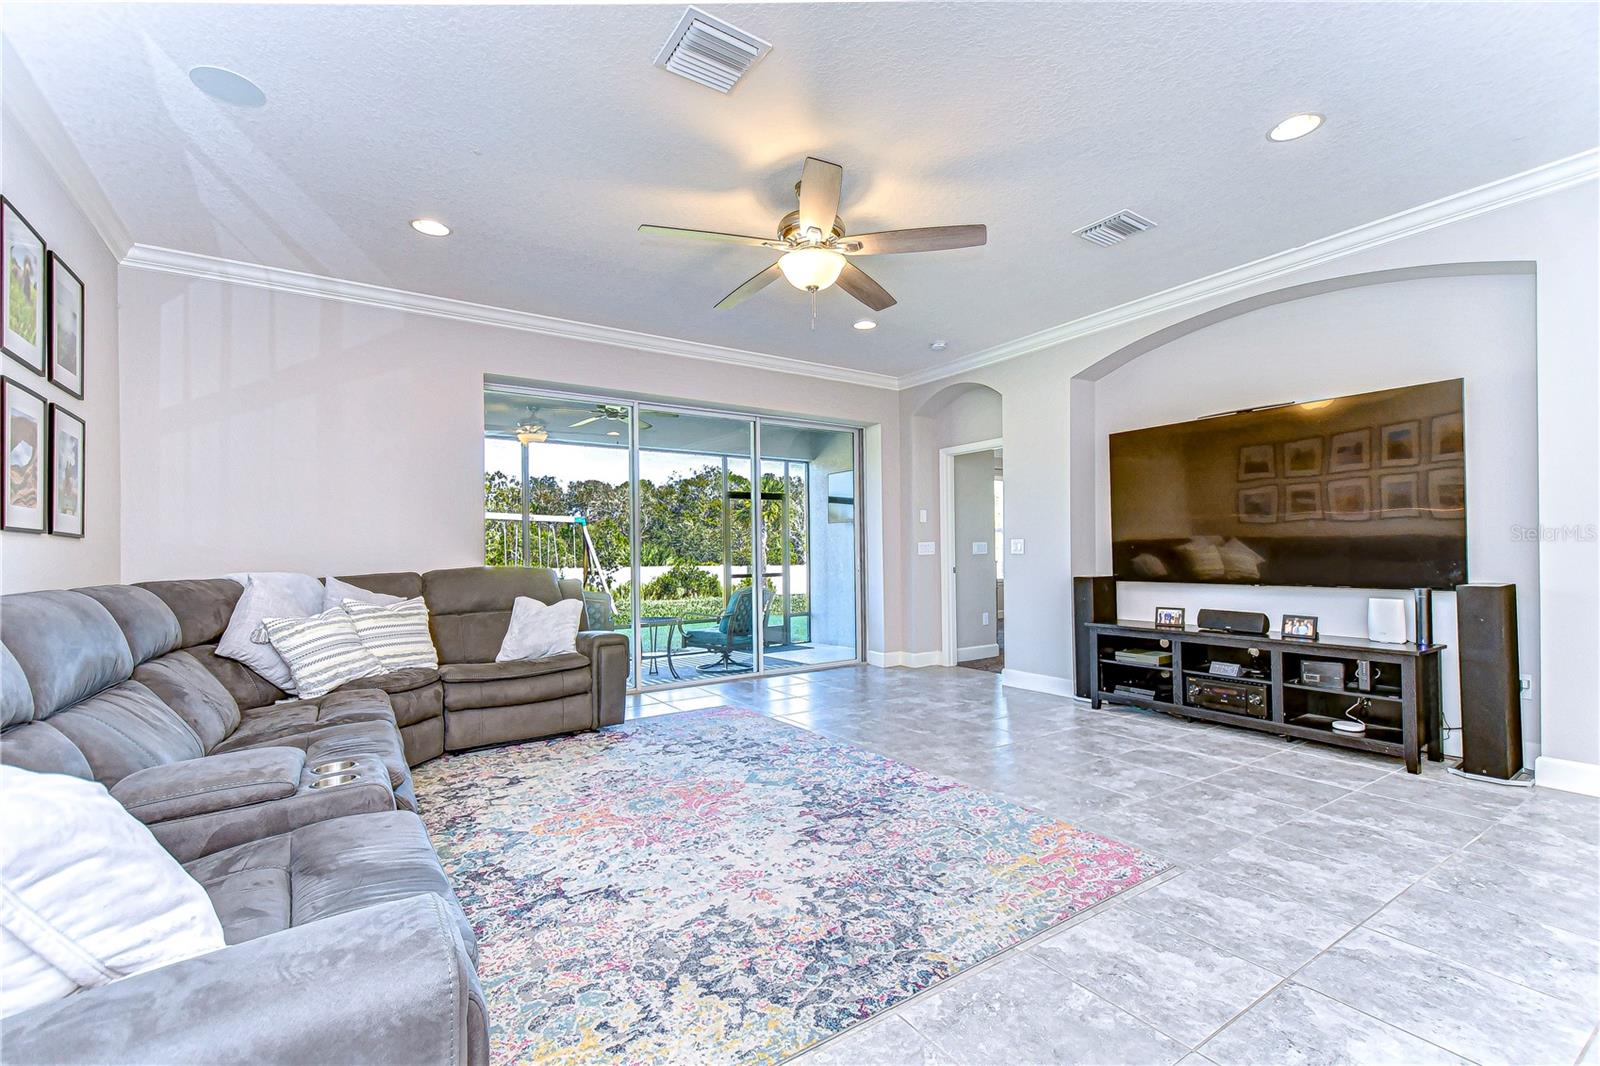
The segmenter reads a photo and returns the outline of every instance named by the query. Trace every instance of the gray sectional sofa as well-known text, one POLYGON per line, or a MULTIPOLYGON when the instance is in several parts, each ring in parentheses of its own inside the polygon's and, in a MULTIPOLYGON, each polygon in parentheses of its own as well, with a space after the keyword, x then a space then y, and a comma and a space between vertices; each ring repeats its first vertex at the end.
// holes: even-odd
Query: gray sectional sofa
POLYGON ((517 595, 554 601, 582 594, 547 571, 470 568, 415 574, 367 574, 342 579, 372 591, 426 599, 441 667, 363 679, 316 700, 291 699, 253 671, 214 652, 243 587, 227 578, 19 594, 0 598, 0 761, 26 769, 97 779, 207 890, 229 947, 14 1014, 3 1022, 6 1062, 123 1062, 260 1061, 482 1063, 488 1056, 486 1017, 474 967, 477 945, 419 820, 409 767, 450 751, 620 724, 629 659, 626 640, 616 633, 581 633, 574 653, 532 662, 494 663, 517 595))

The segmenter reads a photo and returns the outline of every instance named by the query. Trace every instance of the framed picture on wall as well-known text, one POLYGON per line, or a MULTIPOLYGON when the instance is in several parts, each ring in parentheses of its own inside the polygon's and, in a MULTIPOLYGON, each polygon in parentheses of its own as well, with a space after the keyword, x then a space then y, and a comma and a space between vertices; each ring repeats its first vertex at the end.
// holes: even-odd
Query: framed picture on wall
POLYGON ((8 531, 44 533, 46 523, 46 503, 47 403, 43 397, 8 378, 0 378, 0 444, 4 447, 5 467, 5 484, 0 496, 0 527, 8 531))
POLYGON ((1379 517, 1383 519, 1416 517, 1420 515, 1420 508, 1418 504, 1418 475, 1413 473, 1383 475, 1379 480, 1379 517))
POLYGON ((1417 465, 1421 457, 1419 436, 1420 424, 1417 420, 1384 426, 1380 435, 1380 466, 1387 467, 1417 465))
POLYGON ((1368 427, 1336 434, 1331 438, 1328 465, 1328 473, 1332 474, 1368 470, 1371 466, 1371 450, 1372 430, 1368 427))
POLYGON ((49 532, 55 536, 84 537, 85 429, 84 420, 52 402, 49 410, 50 453, 51 457, 49 487, 49 532))
POLYGON ((1427 474, 1428 507, 1431 517, 1459 522, 1465 507, 1465 492, 1464 469, 1459 467, 1432 469, 1427 474))
POLYGON ((1242 489, 1238 492, 1237 514, 1239 522, 1254 524, 1268 524, 1277 522, 1278 496, 1278 487, 1273 485, 1242 489))
POLYGON ((1239 450, 1237 479, 1242 481, 1270 479, 1276 476, 1274 446, 1270 444, 1245 445, 1239 450))
POLYGON ((1299 521, 1318 520, 1323 518, 1321 482, 1317 481, 1310 481, 1284 485, 1283 514, 1283 522, 1299 521))
POLYGON ((1284 443, 1283 448, 1283 478, 1318 476, 1322 473, 1323 461, 1323 439, 1318 437, 1284 443))
POLYGON ((1436 416, 1430 422, 1430 459, 1435 462, 1446 461, 1461 461, 1464 457, 1464 436, 1462 411, 1436 416))
POLYGON ((84 319, 85 295, 82 281, 58 255, 51 251, 48 255, 50 305, 49 328, 49 380, 78 399, 83 399, 84 319))
POLYGON ((1355 477, 1330 481, 1327 486, 1327 518, 1341 521, 1364 521, 1371 517, 1370 479, 1366 477, 1355 477))
POLYGON ((46 250, 44 241, 8 199, 0 197, 0 252, 4 255, 5 287, 0 295, 3 299, 3 337, 0 341, 0 350, 34 373, 42 375, 46 372, 46 250))

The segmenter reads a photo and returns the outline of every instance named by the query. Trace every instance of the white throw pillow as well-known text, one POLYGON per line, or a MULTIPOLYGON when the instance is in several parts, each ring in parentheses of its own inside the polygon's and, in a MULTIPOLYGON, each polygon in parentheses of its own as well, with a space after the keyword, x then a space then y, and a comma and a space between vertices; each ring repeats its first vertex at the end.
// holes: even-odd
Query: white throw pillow
POLYGON ((246 586, 217 645, 216 655, 242 663, 284 691, 295 695, 296 690, 292 672, 282 657, 267 640, 260 626, 265 618, 302 618, 321 612, 324 593, 321 583, 309 575, 285 573, 228 574, 246 586))
POLYGON ((72 993, 225 947, 223 931, 208 895, 140 823, 98 783, 60 774, 41 774, 11 766, 0 766, 0 792, 5 830, 0 836, 0 1017, 66 997, 72 993))
POLYGON ((387 668, 363 643, 350 618, 341 607, 305 618, 266 618, 262 624, 271 643, 288 665, 301 698, 315 699, 340 686, 357 679, 387 673, 387 668))
POLYGON ((505 639, 496 658, 497 662, 517 660, 536 660, 560 654, 574 652, 584 606, 582 600, 564 599, 551 606, 530 597, 517 597, 514 601, 512 614, 505 639))
POLYGON ((322 610, 338 608, 348 601, 354 601, 365 604, 384 605, 400 603, 405 598, 371 591, 339 580, 331 576, 324 578, 324 595, 322 603, 322 610))
POLYGON ((390 670, 413 668, 437 669, 437 653, 431 639, 428 610, 423 599, 419 597, 386 605, 377 605, 345 600, 342 608, 351 620, 363 644, 390 670))

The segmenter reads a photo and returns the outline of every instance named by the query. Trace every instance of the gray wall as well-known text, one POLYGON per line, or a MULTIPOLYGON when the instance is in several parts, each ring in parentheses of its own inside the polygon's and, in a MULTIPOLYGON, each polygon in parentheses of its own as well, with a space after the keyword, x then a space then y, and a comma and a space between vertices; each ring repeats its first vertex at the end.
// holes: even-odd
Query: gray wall
MULTIPOLYGON (((84 495, 85 536, 81 539, 19 532, 0 532, 0 591, 7 593, 115 582, 120 577, 121 499, 117 310, 118 282, 116 261, 85 214, 47 162, 47 157, 7 108, 0 134, 0 188, 45 241, 83 281, 85 302, 84 333, 84 399, 77 399, 8 357, 2 360, 4 375, 85 420, 84 495)), ((6 93, 13 91, 13 65, 6 64, 6 93)))
POLYGON ((914 441, 927 449, 908 473, 911 483, 907 496, 916 500, 907 529, 907 550, 903 558, 907 581, 903 615, 907 633, 906 647, 912 662, 932 663, 937 661, 942 637, 942 607, 943 583, 937 546, 942 526, 939 498, 938 449, 1003 437, 1004 425, 1001 396, 995 390, 977 384, 959 384, 923 394, 917 407, 902 419, 907 447, 914 441), (917 542, 935 543, 935 554, 924 556, 916 553, 917 542))
POLYGON ((132 581, 264 569, 330 573, 417 569, 481 563, 483 386, 485 375, 604 393, 626 393, 865 424, 867 474, 876 492, 867 498, 869 614, 868 646, 875 651, 900 648, 900 481, 897 394, 888 390, 549 336, 125 266, 121 271, 125 475, 122 580, 132 581))
MULTIPOLYGON (((920 407, 952 388, 989 387, 1004 398, 1006 431, 1007 537, 1027 539, 1025 556, 1007 556, 1007 682, 1068 692, 1072 669, 1070 614, 1072 574, 1092 572, 1098 551, 1094 495, 1079 488, 1074 473, 1094 470, 1097 431, 1092 406, 1101 364, 1205 317, 1310 284, 1359 284, 1375 271, 1419 272, 1473 263, 1503 274, 1534 269, 1535 410, 1504 416, 1521 439, 1537 441, 1533 508, 1515 530, 1496 531, 1501 537, 1545 538, 1537 544, 1537 595, 1525 609, 1537 617, 1537 644, 1523 647, 1523 669, 1538 663, 1540 774, 1560 775, 1571 788, 1600 782, 1600 723, 1592 699, 1593 664, 1600 653, 1600 554, 1582 532, 1600 522, 1600 430, 1594 417, 1600 385, 1594 294, 1600 287, 1596 183, 1588 179, 1569 188, 1394 233, 1292 270, 1258 270, 1148 313, 1106 314, 1106 324, 1037 351, 901 392, 910 516, 927 503, 926 471, 937 468, 938 446, 914 416, 920 407)), ((1390 299, 1351 313, 1412 332, 1408 318, 1446 328, 1463 303, 1424 319, 1390 299)), ((937 574, 907 566, 907 600, 912 603, 937 583, 937 574)), ((1467 486, 1473 500, 1520 490, 1510 479, 1467 486)), ((1248 361, 1265 369, 1295 353, 1252 349, 1248 361)), ((922 634, 907 618, 910 648, 938 648, 937 633, 922 634)), ((1390 352, 1389 363, 1399 373, 1410 353, 1390 352)), ((1334 372, 1349 352, 1328 355, 1334 372)), ((1238 320, 1243 326, 1261 313, 1251 310, 1238 320)))
MULTIPOLYGON (((1537 421, 1533 278, 1530 274, 1417 279, 1333 292, 1260 309, 1181 337, 1140 357, 1095 383, 1095 483, 1084 488, 1094 495, 1097 573, 1110 573, 1108 435, 1122 430, 1181 421, 1220 411, 1378 390, 1456 377, 1464 377, 1469 576, 1473 581, 1517 583, 1522 671, 1534 677, 1533 700, 1524 701, 1524 740, 1533 754, 1539 749, 1539 543, 1512 535, 1515 528, 1537 524, 1537 450, 1530 428, 1537 421)), ((1365 636, 1368 597, 1407 597, 1405 591, 1124 583, 1119 586, 1120 615, 1149 620, 1156 605, 1186 607, 1191 617, 1202 606, 1264 611, 1276 622, 1284 612, 1317 615, 1324 633, 1365 636)), ((1447 723, 1460 723, 1453 592, 1434 598, 1435 639, 1447 647, 1442 667, 1447 723)), ((1281 535, 1336 523, 1305 523, 1240 527, 1250 537, 1281 535)), ((1427 527, 1425 519, 1372 521, 1370 536, 1427 527)), ((1236 440, 1217 462, 1233 463, 1236 440)), ((1375 463, 1370 479, 1375 487, 1381 471, 1375 463)), ((1460 740, 1457 734, 1447 739, 1447 751, 1460 740)))

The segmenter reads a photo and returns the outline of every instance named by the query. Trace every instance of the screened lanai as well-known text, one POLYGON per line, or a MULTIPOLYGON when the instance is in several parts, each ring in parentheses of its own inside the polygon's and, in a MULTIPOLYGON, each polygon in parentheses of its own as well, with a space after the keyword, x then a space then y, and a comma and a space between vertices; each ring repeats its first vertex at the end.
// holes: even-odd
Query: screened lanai
POLYGON ((485 391, 485 561, 494 566, 549 566, 585 588, 586 626, 625 632, 633 644, 633 686, 685 684, 859 659, 859 548, 856 500, 858 432, 851 429, 629 401, 568 397, 505 384, 489 384, 485 391))

